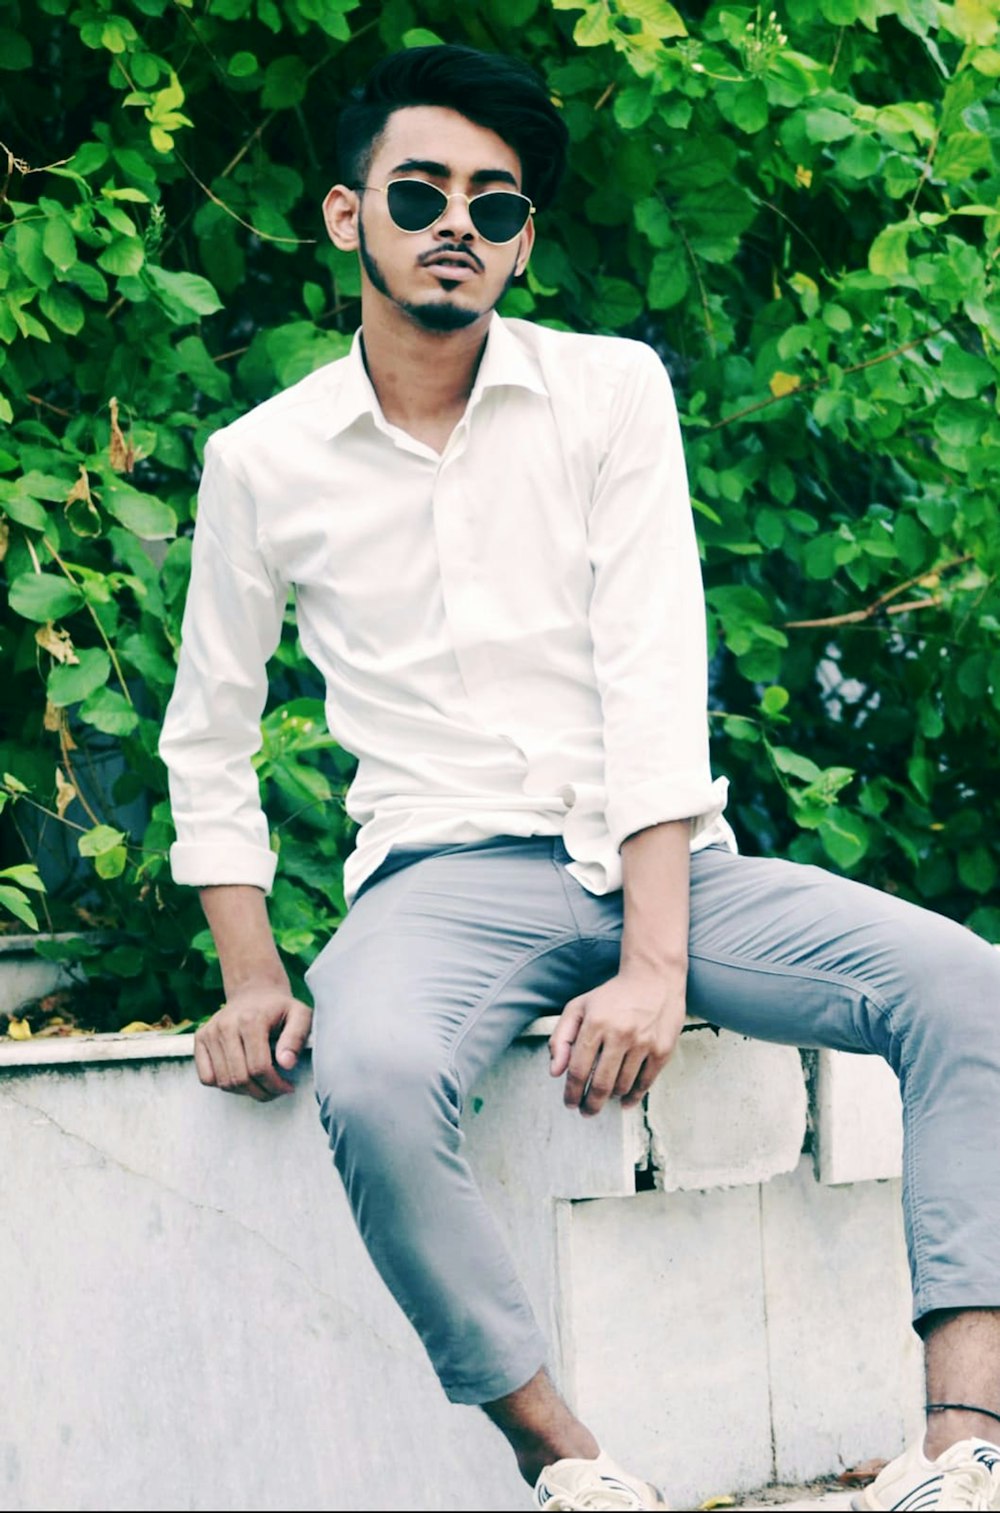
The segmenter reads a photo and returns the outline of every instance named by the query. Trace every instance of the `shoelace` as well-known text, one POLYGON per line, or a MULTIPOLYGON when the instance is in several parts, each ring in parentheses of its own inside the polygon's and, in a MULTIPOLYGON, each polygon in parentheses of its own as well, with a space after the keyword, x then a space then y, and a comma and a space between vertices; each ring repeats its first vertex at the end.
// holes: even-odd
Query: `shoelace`
POLYGON ((997 1480, 993 1471, 982 1460, 973 1462, 945 1471, 941 1487, 939 1507, 948 1509, 950 1513, 960 1513, 964 1510, 988 1509, 997 1505, 992 1495, 998 1490, 997 1480))

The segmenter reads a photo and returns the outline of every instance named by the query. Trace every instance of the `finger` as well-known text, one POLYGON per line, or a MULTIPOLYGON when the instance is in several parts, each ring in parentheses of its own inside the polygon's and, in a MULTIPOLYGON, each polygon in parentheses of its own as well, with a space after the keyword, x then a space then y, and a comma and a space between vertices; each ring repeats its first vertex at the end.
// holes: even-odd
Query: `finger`
POLYGON ((613 1092, 619 1078, 622 1059, 621 1050, 605 1043, 595 1065, 589 1085, 584 1094, 580 1107, 581 1114, 586 1117, 593 1117, 600 1113, 613 1092))
POLYGON ((208 1046, 199 1033, 194 1034, 194 1056, 197 1073, 202 1084, 208 1086, 217 1086, 217 1079, 208 1046))
POLYGON ((624 1099, 631 1091, 640 1073, 646 1057, 644 1050, 633 1050, 623 1059, 613 1092, 613 1096, 624 1099))
POLYGON ((313 1015, 311 1008, 294 1000, 285 1018, 285 1024, 276 1044, 274 1058, 278 1065, 286 1069, 293 1070, 310 1031, 313 1015))
POLYGON ((667 1062, 669 1055, 647 1056, 631 1090, 622 1101, 624 1107, 632 1107, 642 1099, 651 1087, 667 1062))
POLYGON ((602 1050, 601 1040, 585 1026, 574 1044, 567 1069, 564 1090, 564 1102, 567 1107, 579 1107, 588 1091, 602 1050))
POLYGON ((223 1020, 211 1023, 206 1037, 210 1045, 211 1053, 218 1080, 217 1085, 225 1092, 246 1092, 249 1079, 243 1045, 239 1032, 233 1024, 223 1020))
POLYGON ((242 1044, 249 1078, 269 1099, 294 1091, 294 1086, 282 1077, 273 1065, 270 1043, 265 1026, 259 1025, 242 1032, 242 1044))
POLYGON ((577 1039, 585 1014, 585 998, 577 998, 570 1001, 565 1007, 549 1040, 550 1062, 550 1073, 554 1078, 563 1075, 569 1065, 574 1044, 577 1039))

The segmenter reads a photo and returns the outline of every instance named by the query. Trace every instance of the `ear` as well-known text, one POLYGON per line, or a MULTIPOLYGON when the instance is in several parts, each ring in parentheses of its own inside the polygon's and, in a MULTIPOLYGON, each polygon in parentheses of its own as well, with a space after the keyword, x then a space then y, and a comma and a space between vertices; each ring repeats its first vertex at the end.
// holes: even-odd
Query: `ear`
POLYGON ((519 276, 525 272, 535 240, 535 227, 533 217, 529 217, 521 236, 517 259, 515 266, 515 274, 519 276))
POLYGON ((344 251, 356 251, 359 245, 358 222, 360 211, 360 200, 357 192, 340 183, 329 190, 323 202, 323 217, 329 237, 338 249, 344 251))

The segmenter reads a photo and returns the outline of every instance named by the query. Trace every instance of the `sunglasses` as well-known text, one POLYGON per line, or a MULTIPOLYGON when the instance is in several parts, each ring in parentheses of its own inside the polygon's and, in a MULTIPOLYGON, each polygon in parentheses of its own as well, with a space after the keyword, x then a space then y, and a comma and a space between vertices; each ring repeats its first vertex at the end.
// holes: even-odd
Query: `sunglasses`
POLYGON ((390 218, 399 229, 408 233, 422 232, 433 226, 446 214, 451 200, 457 198, 464 200, 473 225, 483 240, 495 245, 503 245, 517 238, 536 209, 527 196, 508 190, 487 191, 472 197, 457 192, 448 194, 430 182, 414 178, 390 180, 384 187, 363 185, 357 187, 385 194, 390 218))

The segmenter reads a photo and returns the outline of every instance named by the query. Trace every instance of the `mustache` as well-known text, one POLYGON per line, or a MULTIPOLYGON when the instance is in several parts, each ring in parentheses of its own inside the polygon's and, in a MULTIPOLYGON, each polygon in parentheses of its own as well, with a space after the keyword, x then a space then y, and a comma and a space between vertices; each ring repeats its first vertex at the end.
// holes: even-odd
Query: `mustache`
POLYGON ((423 254, 418 259, 418 264, 423 266, 443 256, 452 256, 457 255, 470 259, 481 271, 484 267, 482 261, 471 248, 452 244, 448 245, 442 244, 423 254))

